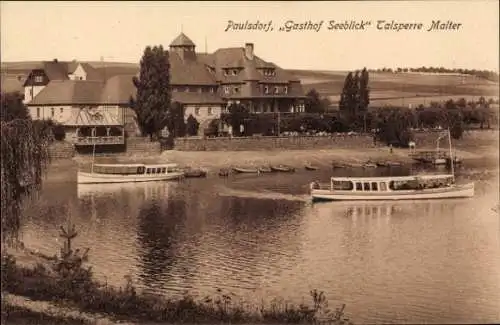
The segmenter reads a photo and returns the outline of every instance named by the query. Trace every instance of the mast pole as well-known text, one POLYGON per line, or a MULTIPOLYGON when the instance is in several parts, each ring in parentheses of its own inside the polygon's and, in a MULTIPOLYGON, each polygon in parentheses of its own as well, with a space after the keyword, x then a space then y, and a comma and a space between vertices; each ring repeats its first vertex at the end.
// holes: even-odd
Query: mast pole
POLYGON ((96 145, 94 142, 93 149, 92 163, 91 168, 91 173, 93 173, 95 158, 95 151, 96 145))
POLYGON ((453 178, 453 182, 455 180, 454 177, 454 158, 452 154, 452 150, 451 137, 450 129, 448 127, 448 132, 449 148, 450 160, 451 166, 451 170, 453 178))

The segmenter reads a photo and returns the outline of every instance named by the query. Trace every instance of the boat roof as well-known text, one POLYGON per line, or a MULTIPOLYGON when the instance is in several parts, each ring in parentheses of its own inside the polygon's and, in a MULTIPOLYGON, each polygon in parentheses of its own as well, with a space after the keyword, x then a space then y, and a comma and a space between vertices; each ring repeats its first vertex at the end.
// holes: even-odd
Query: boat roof
POLYGON ((425 174, 423 175, 397 176, 389 176, 367 177, 331 177, 331 181, 406 181, 420 179, 426 180, 433 179, 440 179, 453 177, 453 174, 425 174))
POLYGON ((165 164, 154 164, 156 165, 144 164, 94 164, 94 166, 105 167, 156 167, 154 168, 161 167, 173 167, 178 165, 174 163, 167 163, 165 164))

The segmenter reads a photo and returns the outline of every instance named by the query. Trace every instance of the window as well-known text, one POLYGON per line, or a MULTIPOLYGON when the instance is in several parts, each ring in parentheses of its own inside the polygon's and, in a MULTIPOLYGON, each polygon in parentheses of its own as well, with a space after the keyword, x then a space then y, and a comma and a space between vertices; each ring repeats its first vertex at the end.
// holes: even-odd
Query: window
POLYGON ((225 94, 229 94, 230 91, 229 86, 225 86, 224 88, 224 92, 225 94))
POLYGON ((178 92, 178 88, 177 87, 173 87, 173 92, 178 92))
POLYGON ((284 89, 284 93, 287 94, 288 94, 288 86, 285 86, 284 89))
POLYGON ((345 190, 349 191, 353 190, 353 183, 350 181, 333 181, 332 183, 334 191, 335 190, 345 190))
POLYGON ((224 69, 224 75, 227 76, 228 74, 228 70, 226 69, 224 69))
POLYGON ((232 70, 232 75, 235 76, 237 75, 237 70, 232 70))
POLYGON ((55 115, 55 109, 53 108, 51 108, 51 117, 54 117, 55 115))
POLYGON ((270 87, 266 86, 264 88, 264 93, 267 94, 269 93, 269 88, 270 87))
POLYGON ((279 93, 279 88, 277 87, 274 88, 274 93, 277 94, 279 93))
POLYGON ((199 93, 203 93, 204 91, 203 92, 204 88, 203 87, 199 87, 198 90, 199 93))
POLYGON ((208 107, 207 112, 208 115, 212 115, 212 107, 208 107))
POLYGON ((35 75, 34 81, 37 83, 42 83, 43 81, 43 76, 39 75, 37 75, 36 77, 35 75))
POLYGON ((362 184, 361 182, 357 182, 356 185, 356 191, 362 191, 362 184))
POLYGON ((364 191, 370 191, 370 183, 368 182, 366 182, 362 185, 364 185, 363 188, 364 186, 364 191))
POLYGON ((200 108, 199 107, 195 107, 195 115, 199 115, 200 113, 200 108))
POLYGON ((210 88, 210 93, 214 93, 215 92, 215 88, 211 87, 210 88))
POLYGON ((385 182, 381 182, 380 185, 380 191, 387 191, 386 183, 385 182))
POLYGON ((64 109, 62 106, 60 109, 60 113, 62 114, 64 110, 64 109))
POLYGON ((239 93, 239 87, 234 87, 234 93, 239 93))
POLYGON ((38 107, 36 108, 37 114, 37 118, 40 118, 40 107, 38 107))
POLYGON ((166 168, 164 167, 162 168, 161 169, 161 173, 164 174, 166 173, 166 168))
POLYGON ((149 168, 146 169, 146 174, 151 174, 151 169, 149 168))
POLYGON ((378 184, 377 182, 373 182, 371 183, 372 189, 372 191, 378 191, 378 184))
POLYGON ((158 175, 161 171, 161 168, 156 168, 156 172, 158 175))
POLYGON ((185 92, 190 92, 190 88, 189 87, 185 87, 185 92))

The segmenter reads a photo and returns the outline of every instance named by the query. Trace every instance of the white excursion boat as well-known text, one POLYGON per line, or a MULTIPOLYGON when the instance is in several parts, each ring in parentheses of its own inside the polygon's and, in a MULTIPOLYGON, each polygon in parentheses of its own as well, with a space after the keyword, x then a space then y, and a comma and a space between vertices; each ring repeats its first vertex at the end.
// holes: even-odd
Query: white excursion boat
POLYGON ((78 171, 77 178, 77 184, 117 183, 140 182, 163 181, 182 178, 184 174, 179 169, 177 164, 168 163, 170 164, 157 164, 153 165, 137 164, 93 164, 91 172, 86 172, 78 171))
POLYGON ((332 177, 330 184, 323 185, 316 182, 310 184, 312 200, 317 201, 325 200, 329 201, 346 200, 407 200, 430 199, 457 198, 470 197, 474 196, 474 183, 470 183, 461 185, 455 184, 453 175, 447 174, 441 175, 398 176, 394 177, 332 177))
MULTIPOLYGON (((455 184, 454 167, 453 159, 451 162, 451 174, 431 175, 398 176, 378 177, 331 177, 330 183, 323 185, 317 182, 310 183, 310 190, 313 201, 364 200, 362 201, 375 200, 408 200, 431 199, 462 198, 474 196, 474 183, 460 184, 455 184)), ((451 137, 448 130, 450 150, 450 158, 451 156, 451 137)))

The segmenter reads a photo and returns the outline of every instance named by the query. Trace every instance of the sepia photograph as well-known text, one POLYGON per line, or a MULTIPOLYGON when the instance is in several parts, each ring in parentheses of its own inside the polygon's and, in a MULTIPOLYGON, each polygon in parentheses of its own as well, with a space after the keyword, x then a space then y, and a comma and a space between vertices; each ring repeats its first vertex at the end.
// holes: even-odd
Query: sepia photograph
POLYGON ((27 325, 107 324, 147 325, 160 324, 499 324, 500 320, 499 85, 499 3, 495 0, 415 1, 4 1, 0 1, 1 47, 1 323, 27 325))

